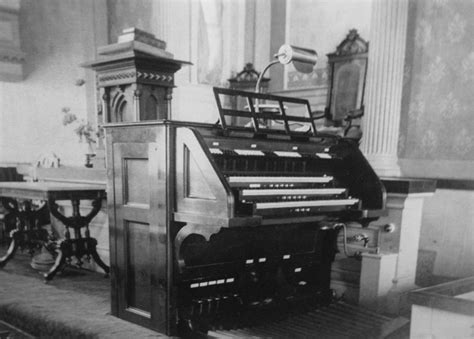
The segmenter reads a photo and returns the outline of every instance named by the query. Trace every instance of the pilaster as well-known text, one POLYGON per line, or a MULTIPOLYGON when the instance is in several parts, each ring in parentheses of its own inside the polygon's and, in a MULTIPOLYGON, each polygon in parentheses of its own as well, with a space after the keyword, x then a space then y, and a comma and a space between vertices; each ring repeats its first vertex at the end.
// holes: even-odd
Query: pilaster
POLYGON ((397 153, 403 80, 408 8, 408 0, 386 1, 373 1, 371 25, 371 37, 368 61, 368 69, 366 89, 366 108, 363 123, 364 136, 362 140, 362 150, 378 174, 382 176, 400 176, 397 153))
POLYGON ((424 199, 433 195, 435 188, 435 180, 384 178, 383 182, 387 190, 387 215, 373 223, 382 227, 389 224, 393 230, 389 232, 380 232, 377 243, 378 253, 363 253, 362 258, 362 265, 360 281, 359 304, 372 309, 397 314, 406 307, 406 293, 415 288, 416 267, 424 199))

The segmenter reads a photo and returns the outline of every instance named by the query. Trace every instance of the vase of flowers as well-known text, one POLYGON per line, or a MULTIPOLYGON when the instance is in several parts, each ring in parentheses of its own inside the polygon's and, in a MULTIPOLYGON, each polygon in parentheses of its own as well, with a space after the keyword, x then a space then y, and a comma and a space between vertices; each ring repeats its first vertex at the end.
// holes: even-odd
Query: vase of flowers
POLYGON ((100 130, 96 129, 92 124, 84 119, 79 119, 75 114, 71 112, 69 107, 62 107, 63 118, 62 122, 64 126, 70 125, 74 127, 74 132, 79 138, 79 142, 85 145, 85 152, 86 161, 85 166, 89 168, 92 167, 91 159, 95 156, 95 151, 94 149, 97 142, 97 138, 100 137, 100 130))

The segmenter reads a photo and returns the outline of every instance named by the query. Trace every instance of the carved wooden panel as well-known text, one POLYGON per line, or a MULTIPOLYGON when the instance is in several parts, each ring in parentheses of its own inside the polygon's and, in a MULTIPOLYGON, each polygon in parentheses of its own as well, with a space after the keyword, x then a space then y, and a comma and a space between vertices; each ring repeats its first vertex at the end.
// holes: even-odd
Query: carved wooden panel
POLYGON ((168 167, 170 159, 167 146, 171 139, 172 130, 161 124, 146 126, 135 126, 131 124, 126 127, 106 128, 108 175, 108 195, 112 276, 112 314, 121 318, 163 333, 171 333, 175 331, 169 327, 174 323, 170 319, 173 315, 172 267, 168 264, 172 259, 171 237, 170 232, 171 212, 168 204, 174 200, 173 193, 166 188, 170 179, 168 167))
POLYGON ((127 259, 127 275, 126 279, 128 283, 126 287, 127 303, 127 308, 131 308, 145 311, 151 313, 151 304, 150 300, 151 292, 150 263, 150 253, 149 224, 129 221, 125 221, 125 232, 126 244, 125 248, 127 259))
POLYGON ((206 176, 193 155, 187 146, 184 146, 184 150, 183 154, 184 158, 184 169, 185 173, 184 178, 185 178, 184 195, 187 198, 195 198, 211 200, 216 200, 216 196, 213 194, 209 184, 206 179, 206 176))
POLYGON ((362 88, 364 84, 364 77, 362 76, 365 72, 365 61, 361 62, 355 60, 349 63, 336 63, 334 66, 333 96, 333 100, 331 110, 333 113, 333 120, 340 120, 344 119, 349 111, 358 109, 360 107, 362 99, 362 88))
POLYGON ((149 207, 149 186, 147 181, 143 179, 148 177, 148 162, 146 159, 134 158, 125 158, 123 163, 125 175, 124 180, 124 202, 128 205, 142 205, 145 207, 149 207))
POLYGON ((150 85, 139 85, 137 93, 140 107, 139 109, 140 121, 164 119, 168 118, 168 111, 167 92, 166 88, 162 87, 158 87, 150 85))
POLYGON ((116 86, 105 89, 105 93, 103 98, 105 107, 104 112, 106 113, 105 117, 107 122, 117 122, 134 121, 133 98, 133 90, 131 85, 124 85, 122 86, 116 86))
POLYGON ((110 262, 114 269, 114 281, 118 286, 118 314, 125 319, 139 323, 145 326, 150 326, 152 289, 151 288, 151 273, 152 267, 149 252, 151 245, 149 218, 149 203, 150 195, 148 190, 142 188, 148 185, 147 176, 142 176, 148 173, 148 143, 115 143, 113 147, 113 181, 115 205, 115 223, 110 225, 115 238, 113 246, 116 251, 116 257, 110 262))
POLYGON ((176 195, 176 208, 177 212, 192 212, 204 215, 209 215, 226 218, 233 217, 233 196, 228 192, 223 189, 223 185, 224 178, 218 176, 215 166, 208 155, 204 151, 205 147, 200 146, 201 142, 191 129, 185 128, 178 128, 176 134, 176 195))

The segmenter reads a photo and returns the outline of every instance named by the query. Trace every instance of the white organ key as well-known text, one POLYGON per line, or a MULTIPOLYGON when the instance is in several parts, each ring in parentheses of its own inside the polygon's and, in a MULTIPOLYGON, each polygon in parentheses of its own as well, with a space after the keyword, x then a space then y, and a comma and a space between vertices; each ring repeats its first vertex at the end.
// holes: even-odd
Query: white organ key
POLYGON ((255 183, 259 184, 266 183, 291 183, 289 184, 298 183, 328 183, 333 180, 333 176, 313 177, 285 177, 281 176, 277 177, 257 176, 232 176, 228 178, 228 183, 255 183))
POLYGON ((274 151, 273 153, 280 157, 292 157, 297 158, 301 157, 301 154, 297 152, 279 151, 274 151))
POLYGON ((209 148, 210 153, 213 154, 217 154, 222 155, 223 153, 221 149, 217 148, 209 148))
POLYGON ((325 153, 316 153, 316 154, 319 158, 326 159, 330 159, 333 157, 329 154, 325 153))
POLYGON ((297 207, 312 207, 335 206, 348 206, 353 205, 359 202, 359 199, 335 199, 333 200, 324 200, 296 201, 274 202, 268 202, 256 203, 255 208, 260 210, 265 209, 292 208, 297 207))
POLYGON ((264 154, 262 151, 256 150, 248 150, 238 149, 234 149, 234 153, 235 151, 238 155, 249 156, 264 156, 264 154))
POLYGON ((242 197, 261 196, 268 196, 291 195, 325 195, 340 194, 345 192, 347 190, 344 188, 329 188, 325 189, 251 189, 253 190, 246 189, 242 190, 242 197))

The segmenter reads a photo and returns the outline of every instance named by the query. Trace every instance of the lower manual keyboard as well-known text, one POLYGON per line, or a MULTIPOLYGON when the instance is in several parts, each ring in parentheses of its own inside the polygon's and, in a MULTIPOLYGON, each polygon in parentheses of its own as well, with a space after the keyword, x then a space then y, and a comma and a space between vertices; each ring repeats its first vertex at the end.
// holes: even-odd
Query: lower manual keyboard
POLYGON ((304 213, 309 214, 314 213, 339 211, 344 210, 359 203, 359 199, 350 198, 348 199, 315 200, 290 201, 276 202, 258 202, 254 204, 254 213, 262 215, 261 216, 285 213, 291 214, 298 213, 304 213))
POLYGON ((347 190, 344 188, 323 188, 321 189, 246 189, 242 190, 240 195, 242 199, 251 198, 264 197, 287 196, 302 196, 307 197, 314 196, 337 195, 344 193, 347 190))
POLYGON ((273 202, 268 202, 256 203, 256 210, 267 209, 290 208, 295 208, 299 207, 303 208, 308 207, 334 206, 348 206, 353 205, 359 202, 359 199, 337 199, 333 200, 322 200, 300 201, 273 202))

